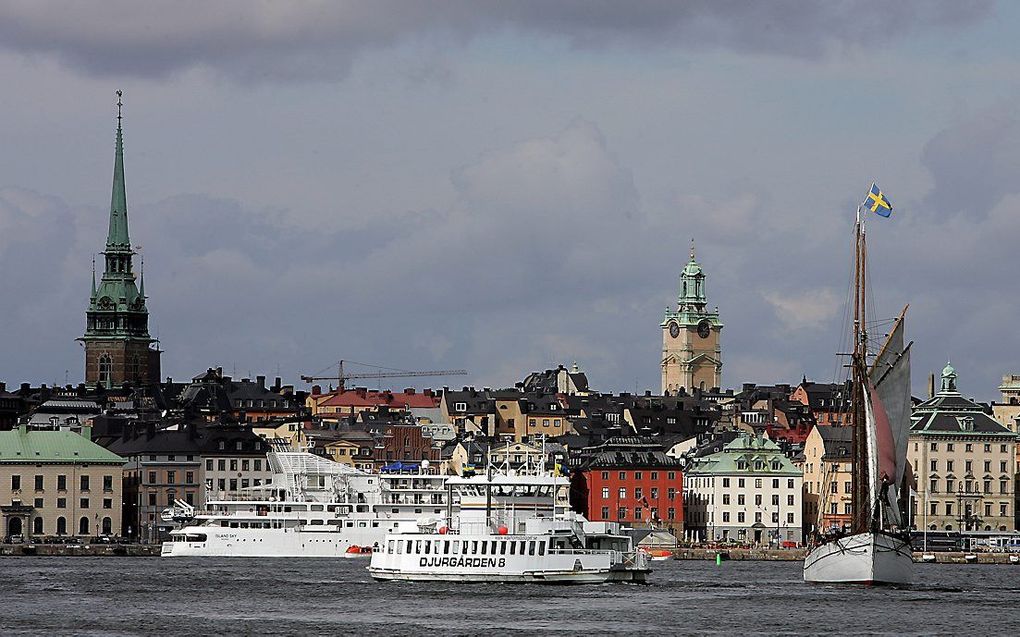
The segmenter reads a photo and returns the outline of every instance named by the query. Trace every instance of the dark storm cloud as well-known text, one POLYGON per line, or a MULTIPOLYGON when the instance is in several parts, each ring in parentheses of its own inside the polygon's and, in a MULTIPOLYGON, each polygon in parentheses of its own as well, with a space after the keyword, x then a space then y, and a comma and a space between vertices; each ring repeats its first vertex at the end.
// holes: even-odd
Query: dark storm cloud
POLYGON ((1006 195, 1020 193, 1020 121, 1017 108, 1011 105, 1001 105, 971 115, 940 132, 925 146, 922 156, 922 164, 928 169, 935 181, 935 186, 925 201, 926 207, 944 217, 955 214, 962 214, 974 219, 984 218, 1006 195))
POLYGON ((577 47, 598 48, 619 44, 646 46, 666 45, 690 49, 711 48, 812 58, 846 46, 875 47, 916 30, 964 27, 988 15, 991 4, 984 0, 931 0, 812 2, 789 0, 754 2, 721 0, 621 2, 584 0, 500 2, 492 1, 412 2, 389 1, 300 3, 246 2, 158 2, 141 4, 119 0, 100 3, 50 2, 0 2, 0 47, 20 53, 51 55, 70 66, 98 75, 156 77, 191 68, 207 68, 241 79, 343 77, 356 55, 375 48, 392 46, 408 40, 433 37, 444 44, 457 43, 483 33, 510 30, 562 39, 577 47))

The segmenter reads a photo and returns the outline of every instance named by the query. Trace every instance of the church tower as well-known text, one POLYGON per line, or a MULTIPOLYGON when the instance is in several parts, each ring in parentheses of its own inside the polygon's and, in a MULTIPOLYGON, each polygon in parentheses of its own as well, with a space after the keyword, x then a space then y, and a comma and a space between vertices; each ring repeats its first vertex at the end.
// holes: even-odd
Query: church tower
POLYGON ((122 93, 118 91, 118 107, 112 198, 106 247, 103 253, 105 264, 103 275, 97 287, 94 259, 93 264, 91 296, 86 314, 86 332, 79 340, 85 344, 85 381, 89 386, 116 387, 125 382, 140 384, 159 382, 160 376, 160 352, 156 340, 150 337, 148 329, 148 312, 145 301, 143 271, 139 289, 133 269, 133 252, 129 239, 124 170, 122 130, 121 123, 122 93))
POLYGON ((681 388, 689 392, 695 389, 708 389, 721 386, 721 373, 722 365, 720 335, 723 325, 719 319, 718 308, 710 312, 707 308, 704 272, 695 259, 694 243, 692 238, 690 257, 680 276, 680 286, 676 310, 667 309, 661 325, 663 344, 661 367, 661 390, 663 395, 675 395, 681 388))

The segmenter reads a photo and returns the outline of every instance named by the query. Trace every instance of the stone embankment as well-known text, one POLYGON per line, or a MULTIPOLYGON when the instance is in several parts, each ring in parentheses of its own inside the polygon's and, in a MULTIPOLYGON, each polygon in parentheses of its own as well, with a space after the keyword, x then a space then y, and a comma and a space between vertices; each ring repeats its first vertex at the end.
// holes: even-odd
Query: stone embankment
MULTIPOLYGON (((721 554, 723 560, 744 561, 802 561, 808 551, 802 548, 794 549, 756 549, 740 548, 718 549, 696 548, 682 548, 673 550, 674 558, 680 560, 716 560, 717 554, 721 554)), ((970 554, 959 552, 940 552, 931 554, 935 556, 935 563, 956 564, 967 564, 971 563, 988 564, 1010 564, 1010 554, 1004 553, 991 553, 985 552, 970 554)), ((921 552, 914 552, 914 562, 922 562, 922 556, 921 552)))
POLYGON ((161 546, 157 544, 40 544, 23 543, 25 544, 0 544, 0 556, 81 556, 85 557, 98 556, 124 556, 133 557, 156 556, 160 554, 161 546))

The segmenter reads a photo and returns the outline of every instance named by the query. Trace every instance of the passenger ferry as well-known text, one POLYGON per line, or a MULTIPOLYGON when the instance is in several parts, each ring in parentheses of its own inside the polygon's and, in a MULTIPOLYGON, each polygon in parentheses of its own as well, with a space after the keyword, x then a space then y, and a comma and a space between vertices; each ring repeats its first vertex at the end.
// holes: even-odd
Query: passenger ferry
POLYGON ((616 523, 590 522, 570 511, 567 501, 568 483, 565 478, 548 475, 516 475, 512 472, 495 476, 491 471, 486 475, 448 479, 447 502, 460 501, 459 516, 449 507, 445 521, 421 520, 416 530, 389 532, 380 550, 373 552, 369 571, 374 579, 385 580, 492 582, 557 582, 561 583, 644 582, 649 571, 649 556, 635 550, 630 537, 624 534, 616 523))
POLYGON ((183 527, 171 532, 171 540, 162 544, 163 557, 200 556, 242 557, 349 557, 369 554, 381 543, 386 533, 417 527, 416 521, 424 515, 437 515, 456 507, 456 503, 447 503, 444 486, 447 476, 431 470, 427 463, 395 463, 384 468, 381 474, 369 474, 306 452, 274 451, 268 456, 274 475, 271 483, 242 490, 233 498, 208 502, 203 511, 179 501, 163 513, 164 519, 181 521, 183 527))

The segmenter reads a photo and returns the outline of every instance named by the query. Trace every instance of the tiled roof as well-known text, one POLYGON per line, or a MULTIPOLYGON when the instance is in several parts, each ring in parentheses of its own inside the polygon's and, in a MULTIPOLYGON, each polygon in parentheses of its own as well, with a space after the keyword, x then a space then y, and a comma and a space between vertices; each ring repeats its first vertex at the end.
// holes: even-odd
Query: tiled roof
POLYGON ((435 396, 417 392, 414 393, 370 390, 350 389, 335 394, 319 405, 325 407, 367 407, 386 406, 418 408, 434 408, 438 406, 439 402, 435 396))

